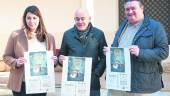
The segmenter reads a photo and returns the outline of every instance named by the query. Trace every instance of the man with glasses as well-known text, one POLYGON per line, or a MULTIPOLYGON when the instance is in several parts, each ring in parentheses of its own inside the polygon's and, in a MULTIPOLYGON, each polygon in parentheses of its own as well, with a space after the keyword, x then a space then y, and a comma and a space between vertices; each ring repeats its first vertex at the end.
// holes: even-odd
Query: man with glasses
POLYGON ((106 65, 105 62, 105 55, 103 54, 103 50, 102 50, 104 46, 107 46, 105 38, 103 31, 92 26, 92 25, 90 22, 91 18, 89 14, 86 10, 82 9, 77 9, 79 10, 76 10, 74 18, 75 22, 75 26, 65 32, 63 38, 60 51, 59 54, 59 62, 61 65, 64 59, 64 56, 70 56, 87 57, 91 57, 92 59, 92 66, 91 83, 90 96, 100 96, 100 78, 104 72, 105 70, 106 65))

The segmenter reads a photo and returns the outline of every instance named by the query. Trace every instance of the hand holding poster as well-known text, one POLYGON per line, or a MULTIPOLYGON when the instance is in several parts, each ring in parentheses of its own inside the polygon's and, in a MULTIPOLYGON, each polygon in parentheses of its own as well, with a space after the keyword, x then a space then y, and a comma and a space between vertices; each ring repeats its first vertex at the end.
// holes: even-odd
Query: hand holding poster
POLYGON ((131 90, 130 86, 131 88, 131 68, 130 57, 130 53, 128 48, 109 48, 108 52, 106 52, 106 67, 107 65, 106 70, 106 88, 108 89, 112 89, 125 91, 129 91, 131 90))
POLYGON ((61 96, 89 96, 90 92, 90 87, 91 75, 92 59, 93 58, 83 57, 75 57, 67 56, 69 57, 65 57, 65 59, 63 63, 63 68, 62 79, 62 83, 61 96))
POLYGON ((53 52, 51 51, 28 51, 30 52, 25 52, 24 55, 24 59, 25 57, 27 61, 25 65, 24 64, 25 70, 25 75, 26 89, 26 93, 29 94, 35 93, 39 93, 54 92, 55 90, 55 80, 54 75, 55 77, 54 70, 54 63, 52 59, 50 58, 53 56, 53 52))

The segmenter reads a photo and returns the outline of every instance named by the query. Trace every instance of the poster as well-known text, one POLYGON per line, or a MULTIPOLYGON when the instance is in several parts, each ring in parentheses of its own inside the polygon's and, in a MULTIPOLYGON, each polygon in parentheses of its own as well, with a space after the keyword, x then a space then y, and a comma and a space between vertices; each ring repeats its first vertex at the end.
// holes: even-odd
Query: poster
POLYGON ((128 48, 110 48, 109 48, 107 53, 106 51, 106 88, 109 89, 119 90, 126 91, 130 91, 131 89, 131 66, 130 57, 130 53, 128 48))
POLYGON ((93 58, 83 57, 78 57, 66 56, 64 61, 63 64, 62 81, 61 92, 61 96, 89 96, 90 94, 90 87, 91 75, 92 59, 93 58))
POLYGON ((25 57, 27 61, 24 67, 25 67, 25 74, 26 90, 26 94, 42 93, 51 92, 55 92, 55 78, 54 67, 54 63, 52 59, 50 58, 53 56, 53 52, 51 51, 30 51, 28 52, 24 52, 24 59, 25 57))

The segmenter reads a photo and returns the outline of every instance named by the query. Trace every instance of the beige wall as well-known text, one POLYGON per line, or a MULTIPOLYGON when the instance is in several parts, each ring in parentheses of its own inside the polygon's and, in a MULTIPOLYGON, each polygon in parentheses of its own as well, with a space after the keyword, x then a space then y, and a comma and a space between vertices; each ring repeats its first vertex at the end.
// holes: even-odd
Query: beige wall
MULTIPOLYGON (((21 27, 22 17, 24 11, 27 6, 32 5, 37 5, 39 8, 42 14, 47 29, 50 33, 54 34, 56 40, 56 44, 57 48, 60 48, 61 41, 63 34, 64 31, 73 26, 74 22, 73 18, 74 12, 78 7, 84 6, 83 2, 85 1, 81 0, 1 0, 0 7, 0 14, 1 12, 0 19, 0 51, 0 59, 2 59, 1 57, 3 53, 4 49, 6 45, 9 34, 14 30, 18 29, 21 27)), ((118 24, 118 0, 94 0, 94 25, 102 29, 105 33, 108 43, 109 47, 111 43, 113 40, 115 30, 116 31, 118 24)))
POLYGON ((23 13, 26 7, 30 5, 37 5, 39 8, 41 12, 44 19, 45 24, 48 31, 49 32, 53 34, 54 34, 56 40, 56 44, 59 49, 63 33, 65 30, 73 25, 73 13, 75 10, 76 9, 80 7, 80 0, 0 0, 4 2, 1 2, 0 5, 0 14, 1 12, 0 19, 0 41, 0 57, 2 56, 4 49, 6 45, 7 41, 9 35, 12 31, 20 28, 22 23, 21 22, 23 13))
POLYGON ((112 44, 115 33, 118 27, 118 0, 94 0, 94 25, 98 26, 97 27, 102 29, 105 33, 106 39, 109 47, 112 44))

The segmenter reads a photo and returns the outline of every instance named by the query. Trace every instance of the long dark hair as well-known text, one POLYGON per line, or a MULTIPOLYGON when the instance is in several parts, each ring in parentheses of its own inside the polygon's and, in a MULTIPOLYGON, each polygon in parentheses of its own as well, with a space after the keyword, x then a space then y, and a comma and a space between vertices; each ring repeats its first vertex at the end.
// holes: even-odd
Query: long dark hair
POLYGON ((30 31, 29 33, 30 29, 27 24, 26 21, 26 16, 28 12, 29 12, 39 17, 39 24, 36 30, 36 35, 37 39, 41 42, 44 42, 45 41, 47 32, 45 27, 41 13, 37 6, 31 5, 33 6, 28 6, 25 10, 23 16, 23 28, 27 30, 28 39, 32 38, 31 35, 30 31))

